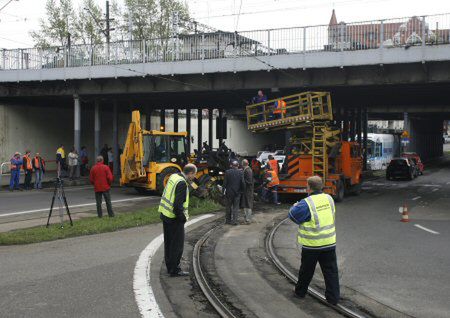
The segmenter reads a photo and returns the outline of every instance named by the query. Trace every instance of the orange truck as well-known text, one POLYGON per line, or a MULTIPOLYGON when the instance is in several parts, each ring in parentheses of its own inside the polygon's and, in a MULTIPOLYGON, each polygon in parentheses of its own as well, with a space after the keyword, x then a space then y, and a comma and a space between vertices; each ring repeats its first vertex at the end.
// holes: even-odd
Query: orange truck
POLYGON ((333 125, 333 117, 331 99, 329 92, 305 92, 246 106, 248 129, 256 133, 268 133, 275 130, 284 130, 290 133, 289 143, 285 147, 286 158, 279 174, 280 184, 277 191, 281 194, 295 194, 306 193, 308 177, 316 175, 320 176, 324 181, 324 191, 334 197, 337 202, 342 201, 346 193, 360 194, 361 188, 362 162, 361 147, 357 142, 342 141, 340 128, 333 125), (285 112, 274 114, 274 107, 280 99, 285 102, 285 112))

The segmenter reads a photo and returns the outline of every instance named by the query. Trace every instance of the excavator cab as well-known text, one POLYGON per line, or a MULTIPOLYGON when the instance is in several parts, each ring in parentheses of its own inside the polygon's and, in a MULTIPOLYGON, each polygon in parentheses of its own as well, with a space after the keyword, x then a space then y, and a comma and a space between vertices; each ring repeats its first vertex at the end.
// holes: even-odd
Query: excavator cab
POLYGON ((153 133, 149 134, 143 136, 143 142, 144 146, 143 149, 144 153, 143 160, 143 165, 148 166, 150 162, 161 163, 165 163, 169 162, 179 164, 177 165, 184 166, 188 161, 186 150, 186 136, 182 135, 166 134, 153 133))

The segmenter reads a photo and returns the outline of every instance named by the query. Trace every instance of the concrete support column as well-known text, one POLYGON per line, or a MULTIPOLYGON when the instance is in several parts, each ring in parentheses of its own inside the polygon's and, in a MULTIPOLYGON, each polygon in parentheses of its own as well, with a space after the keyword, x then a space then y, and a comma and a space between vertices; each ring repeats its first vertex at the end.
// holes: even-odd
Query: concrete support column
POLYGON ((165 131, 166 129, 165 115, 165 111, 166 110, 162 109, 160 111, 160 129, 161 131, 165 131))
POLYGON ((93 163, 94 162, 95 162, 96 157, 100 154, 100 149, 101 145, 100 138, 101 125, 100 112, 100 103, 98 99, 95 100, 94 115, 94 150, 95 154, 93 163))
POLYGON ((190 154, 191 152, 191 136, 192 138, 191 129, 191 109, 186 109, 186 130, 188 134, 187 149, 187 154, 190 154))
POLYGON ((362 120, 362 111, 361 107, 357 109, 356 123, 356 127, 357 141, 360 147, 362 147, 362 126, 361 128, 362 120))
POLYGON ((78 152, 79 153, 81 149, 80 140, 81 142, 81 108, 79 96, 77 94, 73 96, 74 100, 74 146, 75 148, 78 152))
POLYGON ((353 108, 350 112, 350 123, 349 127, 350 141, 355 141, 355 111, 353 108))
POLYGON ((208 110, 208 143, 211 148, 213 147, 213 109, 211 108, 209 109, 208 110))
POLYGON ((179 118, 179 114, 178 109, 174 109, 174 113, 173 117, 174 119, 174 123, 173 128, 174 126, 174 132, 178 132, 179 128, 179 121, 178 123, 179 118))
POLYGON ((112 122, 113 130, 113 153, 114 159, 113 172, 115 176, 119 175, 119 164, 120 160, 119 155, 118 132, 118 101, 114 99, 113 104, 113 124, 112 122))
POLYGON ((344 141, 348 141, 348 131, 349 125, 348 114, 348 110, 346 109, 344 109, 343 117, 342 122, 343 120, 342 135, 342 140, 344 141))
POLYGON ((151 107, 147 105, 145 108, 145 129, 147 130, 151 130, 151 116, 152 112, 151 107))
POLYGON ((222 144, 223 140, 223 110, 221 107, 219 110, 217 127, 219 143, 219 148, 221 144, 222 144))
POLYGON ((200 155, 202 148, 202 110, 200 107, 198 110, 198 118, 197 125, 198 123, 197 134, 197 148, 200 155))
POLYGON ((364 108, 363 115, 363 128, 362 126, 363 132, 363 170, 366 171, 367 169, 367 150, 368 130, 368 115, 367 108, 364 108))

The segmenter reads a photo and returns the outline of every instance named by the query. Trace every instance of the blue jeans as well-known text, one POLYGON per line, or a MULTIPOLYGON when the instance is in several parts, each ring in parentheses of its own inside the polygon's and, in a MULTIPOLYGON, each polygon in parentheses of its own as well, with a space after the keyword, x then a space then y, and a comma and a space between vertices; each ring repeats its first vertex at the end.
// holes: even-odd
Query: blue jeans
POLYGON ((36 175, 35 182, 35 189, 42 189, 42 181, 44 174, 44 172, 42 170, 38 169, 35 172, 35 177, 36 175))
POLYGON ((264 189, 264 193, 263 195, 264 199, 268 202, 272 201, 275 204, 279 203, 278 202, 278 196, 277 189, 278 191, 278 186, 274 186, 266 189, 264 189))
POLYGON ((20 175, 20 170, 11 170, 10 187, 9 185, 10 190, 19 189, 20 175))

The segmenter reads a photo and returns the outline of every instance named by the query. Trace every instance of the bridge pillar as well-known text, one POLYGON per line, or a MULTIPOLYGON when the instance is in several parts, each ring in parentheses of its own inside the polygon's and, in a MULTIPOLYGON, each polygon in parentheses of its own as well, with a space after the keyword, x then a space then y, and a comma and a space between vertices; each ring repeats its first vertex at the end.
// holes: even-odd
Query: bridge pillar
POLYGON ((416 152, 421 156, 422 160, 425 160, 442 156, 443 154, 442 130, 443 126, 443 119, 434 117, 435 118, 412 117, 408 115, 408 121, 407 126, 409 129, 410 141, 407 147, 407 151, 416 152))
POLYGON ((165 131, 166 130, 165 113, 165 109, 161 109, 160 112, 160 129, 161 131, 165 131))
POLYGON ((190 155, 191 151, 191 135, 192 137, 191 130, 191 109, 187 108, 189 109, 186 109, 186 130, 188 134, 187 147, 187 154, 190 155))
POLYGON ((74 146, 78 153, 80 153, 81 147, 80 143, 81 137, 81 107, 80 102, 79 95, 75 94, 74 96, 73 94, 74 102, 74 146))
POLYGON ((119 154, 118 133, 118 101, 114 99, 113 104, 113 121, 112 125, 113 129, 113 155, 114 159, 113 166, 113 171, 114 175, 119 175, 119 168, 120 162, 119 154))
POLYGON ((174 123, 173 128, 174 126, 174 132, 178 132, 179 130, 179 113, 178 109, 173 109, 174 113, 173 117, 174 123))
POLYGON ((94 152, 95 150, 94 163, 96 159, 96 158, 100 153, 100 132, 101 128, 100 109, 100 102, 97 98, 94 103, 95 103, 94 110, 94 152))
POLYGON ((151 130, 151 117, 152 111, 150 106, 148 104, 145 108, 145 129, 147 130, 151 130))
POLYGON ((215 110, 211 108, 209 109, 208 110, 208 142, 210 147, 212 148, 213 146, 213 110, 215 110))
POLYGON ((342 129, 342 140, 344 141, 348 141, 348 137, 349 131, 348 133, 349 127, 349 121, 348 110, 344 108, 343 111, 343 115, 342 122, 343 122, 342 129))
POLYGON ((349 127, 350 141, 355 141, 355 110, 353 109, 351 109, 350 114, 350 122, 349 127))
POLYGON ((223 141, 223 126, 222 128, 223 122, 223 108, 220 108, 219 110, 217 126, 218 135, 219 143, 219 148, 222 143, 223 141))
POLYGON ((362 147, 362 110, 360 106, 357 110, 356 123, 356 129, 357 141, 360 147, 362 147))
POLYGON ((362 122, 363 128, 362 126, 363 132, 363 170, 366 171, 367 169, 367 151, 368 131, 368 115, 367 108, 364 108, 363 114, 362 116, 363 124, 362 122))
POLYGON ((199 155, 201 154, 202 148, 202 110, 200 107, 198 110, 198 117, 197 126, 198 124, 197 131, 197 147, 199 155))

